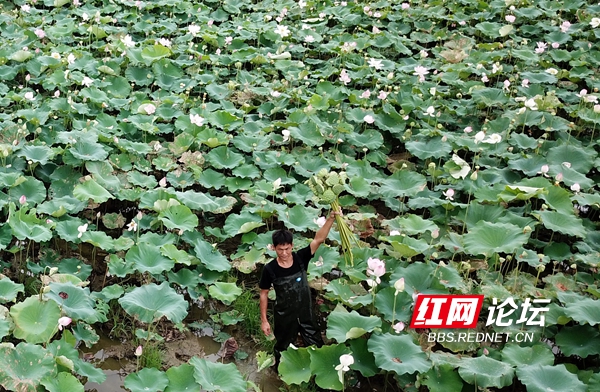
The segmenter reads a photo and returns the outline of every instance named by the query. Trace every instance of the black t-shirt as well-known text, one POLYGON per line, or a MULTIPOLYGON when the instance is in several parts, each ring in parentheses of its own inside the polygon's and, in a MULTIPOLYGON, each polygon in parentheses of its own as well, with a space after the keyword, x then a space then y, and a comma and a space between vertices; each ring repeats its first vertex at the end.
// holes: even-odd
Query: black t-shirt
POLYGON ((274 259, 266 265, 263 269, 259 285, 260 289, 270 289, 273 281, 273 276, 276 278, 290 276, 301 271, 301 265, 304 270, 308 269, 308 264, 313 256, 311 251, 310 244, 304 248, 292 253, 293 261, 292 266, 288 268, 283 268, 278 264, 276 259, 274 259))

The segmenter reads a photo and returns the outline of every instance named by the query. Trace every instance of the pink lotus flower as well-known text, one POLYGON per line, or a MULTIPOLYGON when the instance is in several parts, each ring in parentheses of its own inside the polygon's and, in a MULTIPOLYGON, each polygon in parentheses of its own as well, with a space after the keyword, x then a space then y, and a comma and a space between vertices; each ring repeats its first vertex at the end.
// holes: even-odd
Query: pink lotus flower
POLYGON ((367 275, 375 277, 374 281, 375 285, 381 283, 381 277, 386 273, 385 264, 382 260, 375 258, 369 258, 367 262, 368 266, 367 271, 367 275))
POLYGON ((137 357, 141 356, 143 352, 143 349, 141 345, 139 345, 136 349, 134 353, 137 357))
POLYGON ((393 324, 393 328, 396 333, 400 333, 405 328, 405 324, 403 322, 399 322, 394 325, 393 324))
POLYGON ((65 327, 69 325, 72 321, 72 319, 68 317, 62 317, 58 319, 58 329, 61 330, 65 327))
POLYGON ((46 34, 45 33, 42 29, 37 29, 35 30, 34 31, 35 35, 40 39, 42 39, 44 38, 46 34))
POLYGON ((447 200, 455 200, 453 199, 455 192, 451 187, 444 192, 442 192, 444 196, 445 196, 447 200))
POLYGON ((363 119, 366 123, 371 124, 373 124, 375 120, 373 116, 371 115, 365 115, 363 119))
POLYGON ((510 23, 514 23, 516 19, 517 18, 513 15, 506 15, 505 18, 506 21, 510 23))
POLYGON ((25 195, 22 195, 19 199, 19 203, 22 205, 26 204, 27 200, 25 195))

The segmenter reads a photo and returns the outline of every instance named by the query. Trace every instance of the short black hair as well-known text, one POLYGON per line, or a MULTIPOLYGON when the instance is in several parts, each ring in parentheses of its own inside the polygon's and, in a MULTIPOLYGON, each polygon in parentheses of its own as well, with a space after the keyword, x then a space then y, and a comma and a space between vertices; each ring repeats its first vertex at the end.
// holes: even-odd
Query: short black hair
POLYGON ((288 230, 283 229, 281 230, 277 230, 272 234, 272 238, 273 246, 275 247, 279 245, 292 244, 293 244, 293 234, 288 230))

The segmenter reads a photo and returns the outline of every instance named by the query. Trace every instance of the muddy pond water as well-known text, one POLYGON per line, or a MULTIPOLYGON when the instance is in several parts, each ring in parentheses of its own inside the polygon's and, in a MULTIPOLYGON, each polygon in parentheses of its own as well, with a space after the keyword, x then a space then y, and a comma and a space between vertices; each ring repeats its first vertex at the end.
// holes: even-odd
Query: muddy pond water
MULTIPOLYGON (((100 384, 89 382, 85 385, 85 392, 114 392, 127 390, 124 386, 124 380, 127 374, 136 371, 136 359, 131 355, 135 347, 130 343, 112 339, 101 333, 99 342, 90 348, 81 347, 83 357, 100 369, 106 374, 106 380, 100 384)), ((222 345, 209 336, 198 336, 188 331, 184 337, 164 343, 163 363, 168 367, 177 366, 188 361, 191 357, 196 356, 215 362, 222 360, 217 353, 222 345)), ((254 352, 240 341, 240 348, 249 354, 245 360, 236 360, 235 364, 246 379, 255 383, 264 392, 278 392, 282 383, 273 371, 266 369, 261 372, 257 372, 257 365, 254 352)))

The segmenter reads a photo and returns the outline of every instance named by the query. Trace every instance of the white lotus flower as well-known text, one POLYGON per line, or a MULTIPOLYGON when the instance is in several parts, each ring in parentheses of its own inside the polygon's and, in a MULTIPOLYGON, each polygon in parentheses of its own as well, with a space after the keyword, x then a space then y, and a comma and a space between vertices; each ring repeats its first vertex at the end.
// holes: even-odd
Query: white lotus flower
POLYGON ((90 77, 85 76, 82 80, 81 84, 87 87, 90 87, 93 83, 93 79, 89 78, 90 77))
POLYGON ((283 25, 277 25, 276 30, 275 28, 275 33, 279 35, 283 38, 284 38, 290 35, 290 31, 288 27, 283 25))
POLYGON ((68 64, 73 64, 76 60, 76 58, 72 53, 67 56, 67 60, 68 64))
POLYGON ((500 142, 501 142, 502 138, 500 134, 496 133, 495 133, 491 135, 486 139, 482 141, 483 143, 492 144, 496 144, 500 142))
POLYGON ((280 188, 281 186, 281 179, 280 177, 278 178, 274 181, 273 182, 274 191, 280 188))
POLYGON ((138 227, 137 223, 133 220, 127 225, 127 230, 130 231, 137 231, 137 227, 138 227))
POLYGON ((80 226, 77 228, 78 232, 78 238, 81 238, 84 232, 85 233, 87 231, 88 225, 86 222, 85 224, 80 226))
POLYGON ((159 181, 159 185, 161 188, 165 188, 167 184, 167 182, 166 177, 164 177, 159 181))
POLYGON ((485 137, 485 133, 482 131, 480 131, 475 135, 474 140, 475 144, 479 144, 478 143, 483 141, 485 137))
POLYGON ((24 94, 24 98, 31 101, 35 100, 35 97, 33 92, 29 91, 24 94))
POLYGON ((375 120, 373 116, 371 115, 365 115, 363 119, 366 123, 371 124, 373 124, 375 120))
POLYGON ((144 105, 143 110, 149 115, 151 115, 155 113, 156 111, 156 107, 155 105, 150 103, 151 104, 148 104, 144 105))
POLYGON ((423 114, 423 115, 433 117, 435 117, 435 110, 434 106, 429 106, 423 114))
POLYGON ((377 70, 383 68, 382 60, 377 59, 373 58, 370 58, 368 61, 368 65, 371 67, 375 68, 377 70))
POLYGON ((338 376, 341 383, 343 384, 343 373, 351 369, 348 367, 354 363, 354 359, 352 355, 350 354, 344 354, 340 356, 340 364, 335 367, 335 370, 338 371, 338 376))
POLYGON ((429 72, 425 67, 419 65, 414 68, 415 73, 414 71, 413 75, 419 76, 419 82, 424 82, 425 80, 425 75, 430 73, 429 72))
POLYGON ((551 75, 556 75, 558 74, 558 70, 554 68, 549 68, 545 70, 545 72, 551 75))
POLYGON ((399 278, 394 284, 395 291, 395 295, 397 295, 405 290, 405 282, 404 278, 399 278))
POLYGON ((282 130, 283 142, 285 142, 289 141, 290 137, 290 131, 286 129, 284 130, 282 130))
POLYGON ((129 35, 124 36, 126 37, 121 38, 121 40, 125 45, 127 47, 134 47, 136 44, 133 40, 131 36, 129 35))
POLYGON ((327 219, 324 217, 322 216, 316 219, 313 219, 313 222, 319 226, 319 228, 323 227, 326 222, 327 219))
POLYGON ((188 26, 188 31, 194 36, 200 32, 200 26, 193 24, 192 24, 188 26))
POLYGON ((596 27, 600 26, 600 18, 599 18, 596 17, 591 19, 590 23, 589 23, 592 28, 598 28, 596 27))
POLYGON ((199 115, 195 114, 191 114, 189 115, 190 121, 191 123, 197 126, 202 126, 205 119, 199 115))

